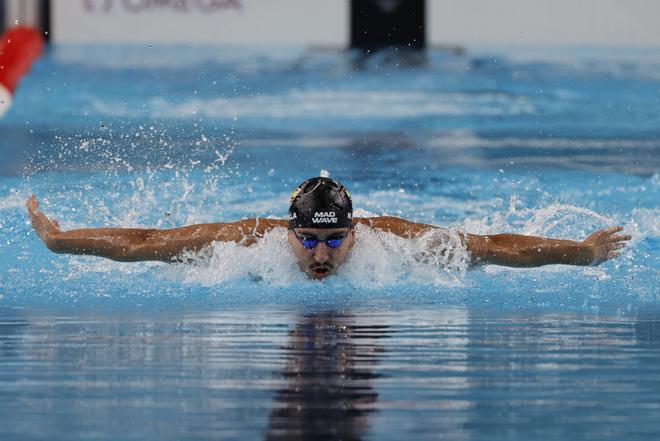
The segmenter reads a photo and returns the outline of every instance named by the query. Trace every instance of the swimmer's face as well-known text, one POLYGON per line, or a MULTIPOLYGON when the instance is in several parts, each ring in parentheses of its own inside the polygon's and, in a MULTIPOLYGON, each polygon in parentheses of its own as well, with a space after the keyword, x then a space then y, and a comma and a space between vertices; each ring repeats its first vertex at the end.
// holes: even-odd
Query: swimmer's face
POLYGON ((339 266, 345 261, 354 242, 354 234, 353 229, 345 228, 330 229, 308 228, 296 228, 288 231, 288 240, 302 270, 311 278, 319 280, 334 274, 339 266), (344 237, 338 247, 332 248, 328 245, 327 240, 337 239, 344 237), (303 243, 303 240, 318 240, 318 244, 312 248, 306 248, 303 243))

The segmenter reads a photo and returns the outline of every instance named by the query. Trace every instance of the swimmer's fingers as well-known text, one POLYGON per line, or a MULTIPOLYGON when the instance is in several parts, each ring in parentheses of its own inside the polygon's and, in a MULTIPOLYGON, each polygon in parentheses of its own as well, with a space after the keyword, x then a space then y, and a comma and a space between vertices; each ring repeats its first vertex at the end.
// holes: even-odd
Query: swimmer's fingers
POLYGON ((45 235, 61 232, 59 222, 46 216, 43 212, 39 211, 39 202, 33 193, 27 201, 27 206, 33 228, 41 238, 45 240, 45 235))
POLYGON ((624 244, 622 242, 628 241, 632 239, 632 235, 620 234, 615 234, 620 232, 624 229, 621 225, 616 227, 612 227, 605 230, 601 230, 606 234, 601 240, 606 243, 611 244, 622 245, 619 247, 609 249, 615 249, 622 248, 624 244))
POLYGON ((605 229, 600 230, 594 233, 592 236, 594 236, 598 239, 603 240, 608 240, 612 237, 617 233, 623 230, 623 226, 614 226, 616 227, 612 227, 605 229))
POLYGON ((34 194, 32 194, 28 199, 26 203, 28 210, 31 214, 33 214, 38 211, 39 203, 34 194))
POLYGON ((611 243, 604 246, 598 247, 596 252, 596 256, 593 262, 594 265, 597 265, 605 261, 620 257, 621 253, 620 250, 626 247, 626 244, 622 243, 611 243))
POLYGON ((587 237, 584 241, 586 243, 597 243, 603 241, 603 239, 621 230, 615 230, 619 227, 611 227, 613 228, 598 230, 587 237))
POLYGON ((613 226, 615 227, 611 227, 595 231, 591 236, 608 236, 623 230, 623 226, 613 226))
POLYGON ((604 244, 614 243, 626 241, 632 238, 630 235, 621 235, 615 234, 625 229, 621 226, 616 226, 605 229, 599 230, 593 233, 582 242, 585 244, 595 245, 598 246, 604 244))
POLYGON ((608 245, 608 250, 615 250, 622 249, 626 247, 626 244, 622 243, 613 243, 608 245))
POLYGON ((609 241, 613 243, 627 241, 632 239, 632 236, 630 235, 612 235, 609 237, 609 241))
POLYGON ((600 230, 593 233, 582 242, 582 245, 589 250, 593 257, 591 261, 591 265, 597 265, 608 260, 616 258, 620 256, 620 250, 626 247, 626 241, 631 239, 631 235, 615 234, 622 231, 624 227, 618 226, 600 230))

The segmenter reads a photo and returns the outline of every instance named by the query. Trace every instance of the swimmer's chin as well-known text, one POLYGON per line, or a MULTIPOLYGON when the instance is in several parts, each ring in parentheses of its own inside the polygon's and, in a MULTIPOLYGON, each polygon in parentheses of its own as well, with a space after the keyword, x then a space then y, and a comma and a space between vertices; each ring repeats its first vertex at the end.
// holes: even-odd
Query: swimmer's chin
POLYGON ((320 269, 316 269, 310 270, 306 273, 311 279, 318 280, 322 280, 334 274, 334 271, 331 270, 327 268, 322 268, 320 269))

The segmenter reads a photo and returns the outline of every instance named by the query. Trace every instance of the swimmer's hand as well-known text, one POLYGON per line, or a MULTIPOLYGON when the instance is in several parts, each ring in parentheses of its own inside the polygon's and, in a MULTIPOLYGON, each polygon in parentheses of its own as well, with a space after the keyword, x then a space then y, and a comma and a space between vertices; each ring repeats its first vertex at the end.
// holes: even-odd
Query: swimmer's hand
POLYGON ((33 228, 37 234, 50 249, 54 237, 61 232, 59 224, 56 220, 48 218, 45 214, 39 211, 39 202, 33 193, 27 201, 27 207, 33 228))
POLYGON ((590 261, 583 263, 586 265, 598 265, 603 262, 620 256, 620 250, 626 246, 626 242, 631 239, 631 235, 624 235, 616 234, 624 229, 620 226, 608 228, 596 231, 579 244, 582 247, 589 252, 590 261))

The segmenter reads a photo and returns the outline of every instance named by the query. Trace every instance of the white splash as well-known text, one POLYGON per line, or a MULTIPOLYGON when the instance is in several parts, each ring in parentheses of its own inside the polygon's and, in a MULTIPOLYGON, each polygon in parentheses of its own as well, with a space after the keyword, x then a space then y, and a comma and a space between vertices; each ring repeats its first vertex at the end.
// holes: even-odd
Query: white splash
POLYGON ((465 219, 461 226, 467 232, 477 234, 494 234, 506 232, 529 235, 570 238, 576 240, 596 229, 614 225, 617 221, 611 217, 602 215, 589 209, 568 204, 553 204, 540 208, 520 208, 513 197, 506 211, 499 212, 477 219, 465 219))
MULTIPOLYGON (((426 285, 460 285, 468 266, 469 256, 457 233, 453 230, 437 229, 413 240, 406 239, 361 225, 356 225, 356 241, 347 261, 339 268, 335 281, 340 283, 344 281, 351 285, 371 288, 395 285, 404 282, 426 285)), ((173 265, 166 270, 165 277, 189 283, 213 286, 234 280, 248 279, 276 286, 289 286, 302 283, 324 283, 311 281, 300 269, 287 240, 287 229, 276 227, 255 244, 247 247, 233 242, 216 242, 203 253, 188 253, 182 256, 182 263, 173 265)))
POLYGON ((26 201, 28 196, 20 193, 17 189, 13 188, 9 188, 9 194, 4 196, 0 196, 0 211, 8 210, 12 210, 25 207, 26 201))
POLYGON ((347 277, 354 285, 366 287, 379 287, 398 284, 405 281, 417 284, 448 285, 456 286, 461 284, 465 272, 468 268, 469 256, 456 231, 447 229, 439 229, 431 231, 413 240, 407 239, 379 230, 372 229, 363 225, 356 225, 356 241, 347 261, 338 271, 338 275, 347 277))
POLYGON ((289 286, 295 283, 305 281, 306 277, 297 266, 296 259, 287 240, 287 230, 283 228, 276 228, 267 233, 264 237, 251 246, 245 246, 232 242, 215 242, 202 253, 187 253, 182 256, 182 263, 173 265, 166 273, 166 277, 180 280, 187 283, 196 283, 205 286, 214 286, 228 281, 247 278, 277 286, 289 286))
POLYGON ((634 236, 633 238, 638 237, 642 237, 655 238, 660 236, 660 208, 650 209, 652 208, 637 208, 632 211, 631 215, 632 221, 626 224, 626 230, 633 232, 634 236))

